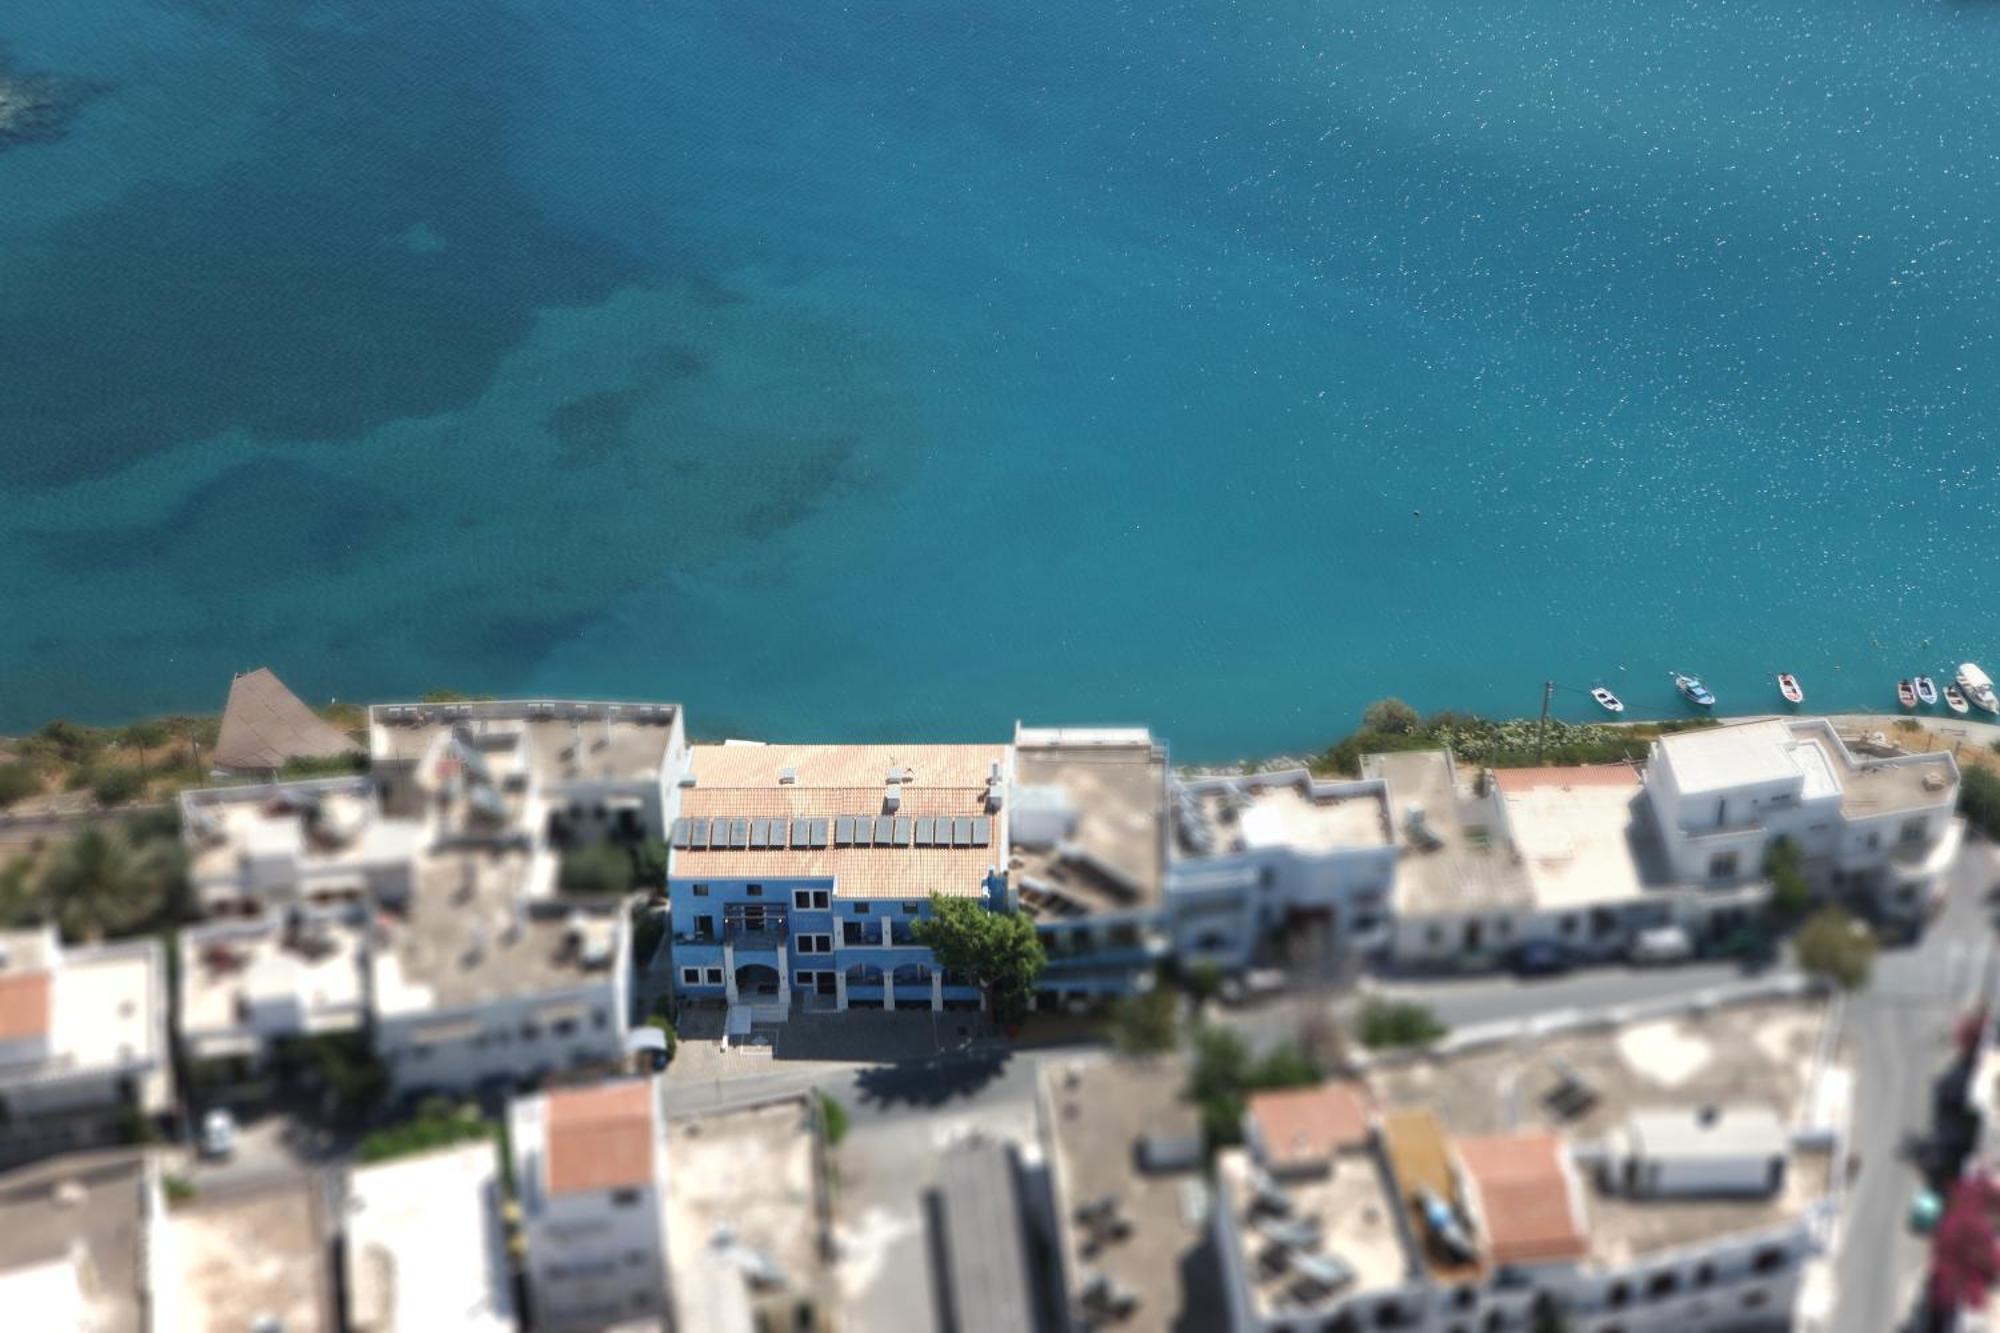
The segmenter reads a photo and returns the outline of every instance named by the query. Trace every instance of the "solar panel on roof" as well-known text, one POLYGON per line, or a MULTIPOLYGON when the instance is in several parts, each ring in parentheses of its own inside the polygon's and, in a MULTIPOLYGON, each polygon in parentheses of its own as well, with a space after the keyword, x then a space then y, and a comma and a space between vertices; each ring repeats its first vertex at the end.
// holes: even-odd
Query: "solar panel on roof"
POLYGON ((915 822, 915 846, 931 846, 933 837, 934 820, 930 817, 918 817, 915 822))
POLYGON ((899 846, 906 846, 910 844, 912 829, 912 821, 910 817, 904 816, 896 816, 894 822, 893 844, 899 846))
POLYGON ((810 820, 811 826, 810 830, 811 846, 816 849, 822 849, 827 846, 828 838, 827 820, 823 818, 810 820))
POLYGON ((749 822, 747 818, 738 818, 731 821, 729 830, 730 848, 741 849, 747 847, 749 828, 749 822))
POLYGON ((835 819, 834 842, 836 847, 852 845, 853 837, 853 818, 848 816, 840 816, 835 819))
POLYGON ((896 844, 894 829, 895 821, 893 817, 884 815, 876 818, 875 823, 875 841, 877 845, 886 846, 896 844))
POLYGON ((953 823, 952 845, 962 847, 971 845, 972 822, 970 817, 956 817, 953 823))
POLYGON ((768 845, 770 820, 763 818, 753 818, 750 822, 750 848, 755 849, 765 849, 768 845))
POLYGON ((990 843, 992 819, 987 816, 979 816, 973 818, 972 845, 983 847, 990 843))
POLYGON ((685 818, 678 818, 672 824, 672 847, 679 849, 684 849, 688 847, 689 828, 689 820, 685 818))
POLYGON ((791 822, 791 846, 795 849, 804 849, 810 845, 810 822, 803 818, 793 818, 791 822))
POLYGON ((689 821, 688 846, 694 849, 705 849, 709 842, 709 820, 705 818, 694 818, 689 821))
POLYGON ((871 818, 864 816, 852 818, 853 834, 853 839, 856 846, 865 847, 871 845, 873 838, 873 827, 871 818))

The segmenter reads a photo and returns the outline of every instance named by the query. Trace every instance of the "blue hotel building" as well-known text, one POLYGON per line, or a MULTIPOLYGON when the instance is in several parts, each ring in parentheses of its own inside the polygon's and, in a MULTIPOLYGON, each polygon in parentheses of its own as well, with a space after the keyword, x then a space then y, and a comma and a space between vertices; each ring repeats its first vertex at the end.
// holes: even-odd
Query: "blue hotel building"
POLYGON ((691 747, 670 835, 671 968, 677 997, 728 1002, 731 1031, 745 1032, 752 1022, 782 1022, 794 1008, 976 1008, 981 1002, 977 988, 938 967, 930 950, 917 942, 912 928, 929 913, 932 894, 975 898, 994 910, 1009 910, 1007 793, 1011 747, 999 745, 707 745, 691 747))

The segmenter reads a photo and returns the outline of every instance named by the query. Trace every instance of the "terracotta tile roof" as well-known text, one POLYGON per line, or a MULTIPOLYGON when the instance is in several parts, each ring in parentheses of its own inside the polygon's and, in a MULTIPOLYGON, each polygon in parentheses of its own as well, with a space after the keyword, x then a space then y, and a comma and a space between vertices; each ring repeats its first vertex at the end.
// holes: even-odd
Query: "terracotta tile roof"
POLYGON ((548 1190, 552 1195, 649 1186, 654 1177, 655 1138, 651 1086, 644 1079, 591 1087, 561 1090, 547 1093, 547 1128, 548 1190))
POLYGON ((50 1027, 52 976, 47 970, 0 975, 0 1042, 47 1035, 50 1027))
MULTIPOLYGON (((883 815, 889 767, 908 768, 911 780, 897 785, 899 818, 987 816, 987 779, 992 763, 1006 763, 1006 745, 883 746, 696 746, 690 753, 696 785, 681 791, 681 816, 686 819, 825 819, 883 815), (793 769, 796 781, 780 784, 779 774, 793 769)), ((832 878, 837 896, 848 898, 924 898, 934 892, 957 896, 983 895, 987 871, 1001 867, 1006 856, 1006 808, 992 814, 986 846, 839 846, 756 849, 674 848, 670 870, 675 878, 832 878)))
POLYGON ((1261 1092, 1248 1099, 1247 1113, 1253 1122, 1266 1164, 1276 1170, 1301 1169, 1328 1163, 1336 1152, 1363 1146, 1369 1134, 1368 1103, 1361 1089, 1348 1082, 1329 1082, 1316 1087, 1261 1092))
POLYGON ((1642 786, 1640 771, 1636 765, 1628 762, 1580 766, 1548 766, 1493 770, 1493 779, 1502 793, 1522 791, 1544 786, 1567 787, 1590 786, 1642 786))
POLYGON ((1476 1211, 1489 1259, 1496 1265, 1551 1263, 1578 1259, 1588 1252, 1577 1194, 1561 1140, 1550 1133, 1519 1133, 1460 1139, 1455 1144, 1458 1161, 1467 1183, 1468 1201, 1476 1211))

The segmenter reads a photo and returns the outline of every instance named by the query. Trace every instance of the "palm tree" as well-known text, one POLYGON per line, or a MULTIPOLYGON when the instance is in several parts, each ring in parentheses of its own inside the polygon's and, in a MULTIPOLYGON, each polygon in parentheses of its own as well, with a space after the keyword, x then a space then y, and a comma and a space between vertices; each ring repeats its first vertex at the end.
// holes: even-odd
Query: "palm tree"
POLYGON ((91 826, 54 850, 41 874, 38 888, 66 939, 95 940, 140 929, 157 919, 165 906, 174 873, 168 857, 156 843, 137 849, 121 831, 91 826))

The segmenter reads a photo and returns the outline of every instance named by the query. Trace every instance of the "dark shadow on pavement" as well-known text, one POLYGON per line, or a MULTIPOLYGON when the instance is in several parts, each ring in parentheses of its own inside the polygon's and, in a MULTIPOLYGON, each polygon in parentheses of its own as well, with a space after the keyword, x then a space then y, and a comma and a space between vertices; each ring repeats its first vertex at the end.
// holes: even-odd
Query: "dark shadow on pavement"
POLYGON ((855 1082, 861 1103, 880 1110, 895 1107, 935 1108, 955 1099, 969 1098, 996 1079, 1012 1057, 1009 1051, 1003 1049, 873 1067, 858 1073, 855 1082))

